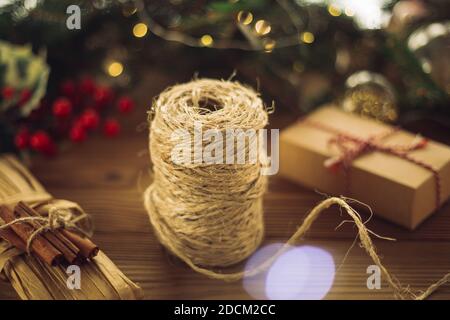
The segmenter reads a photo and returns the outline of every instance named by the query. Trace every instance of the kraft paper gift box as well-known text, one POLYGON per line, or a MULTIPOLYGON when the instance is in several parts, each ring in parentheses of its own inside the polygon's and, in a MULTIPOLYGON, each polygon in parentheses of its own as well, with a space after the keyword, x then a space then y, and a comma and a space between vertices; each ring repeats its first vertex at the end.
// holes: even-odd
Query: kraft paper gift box
MULTIPOLYGON (((413 230, 448 199, 450 194, 450 147, 430 140, 423 147, 407 152, 408 156, 429 167, 429 169, 399 156, 376 150, 370 150, 360 155, 351 161, 348 170, 338 169, 334 172, 324 165, 330 159, 338 157, 343 153, 332 142, 340 132, 361 140, 376 136, 380 137, 393 130, 392 126, 344 112, 333 106, 324 106, 281 132, 280 139, 280 174, 289 179, 314 189, 333 195, 343 195, 354 198, 367 204, 372 208, 375 214, 395 223, 413 230), (321 128, 321 124, 332 129, 332 131, 321 128), (438 180, 431 169, 438 175, 438 180)), ((418 136, 399 129, 377 141, 384 146, 411 146, 418 136)))

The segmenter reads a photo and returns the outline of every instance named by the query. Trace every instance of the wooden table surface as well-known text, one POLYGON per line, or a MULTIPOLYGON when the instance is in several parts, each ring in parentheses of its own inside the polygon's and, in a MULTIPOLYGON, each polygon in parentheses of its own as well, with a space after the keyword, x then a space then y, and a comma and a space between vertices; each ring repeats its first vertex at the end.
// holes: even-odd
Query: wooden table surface
MULTIPOLYGON (((141 106, 127 120, 127 125, 122 135, 114 141, 95 136, 82 145, 71 148, 55 159, 34 158, 31 170, 55 197, 68 199, 77 202, 94 217, 96 225, 95 240, 113 261, 133 280, 141 285, 147 299, 249 299, 253 298, 244 290, 242 282, 228 283, 209 279, 196 273, 170 254, 159 244, 152 231, 142 200, 142 192, 151 179, 149 174, 150 162, 147 150, 147 130, 139 130, 139 124, 145 121, 145 111, 154 95, 171 82, 166 76, 152 74, 152 80, 144 81, 141 87, 136 88, 134 95, 141 106)), ((396 238, 397 242, 375 239, 374 241, 385 265, 404 284, 408 284, 414 289, 423 289, 450 271, 450 205, 448 204, 413 232, 408 231, 377 218, 370 220, 368 227, 379 234, 396 238)), ((326 211, 316 222, 305 238, 299 243, 317 246, 331 253, 337 267, 341 265, 336 274, 333 285, 326 298, 331 299, 392 299, 392 293, 383 280, 381 290, 369 290, 366 285, 367 276, 366 269, 372 262, 358 245, 354 246, 341 266, 343 258, 356 236, 356 228, 348 224, 334 230, 344 218, 336 207, 326 211)), ((311 208, 324 198, 318 194, 279 177, 272 177, 270 181, 269 191, 265 196, 266 243, 285 241, 294 231, 311 208)), ((15 299, 16 295, 7 283, 0 283, 0 299, 15 299)), ((445 286, 431 297, 434 299, 450 299, 450 286, 445 286)))

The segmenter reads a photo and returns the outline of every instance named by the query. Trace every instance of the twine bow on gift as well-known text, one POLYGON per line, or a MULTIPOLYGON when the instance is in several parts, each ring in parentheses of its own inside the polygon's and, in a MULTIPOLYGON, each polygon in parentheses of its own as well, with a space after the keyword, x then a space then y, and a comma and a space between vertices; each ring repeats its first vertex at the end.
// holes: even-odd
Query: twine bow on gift
POLYGON ((369 136, 368 138, 362 138, 336 129, 322 123, 311 120, 304 120, 305 123, 320 130, 328 132, 334 135, 328 142, 331 145, 336 145, 340 151, 339 155, 331 157, 324 162, 324 166, 333 172, 337 172, 341 168, 345 176, 345 190, 348 195, 350 188, 350 168, 353 161, 357 158, 369 152, 377 151, 396 156, 419 166, 427 170, 433 174, 436 188, 436 208, 440 207, 440 201, 441 185, 438 171, 428 164, 411 156, 410 152, 414 150, 422 149, 427 146, 428 140, 418 135, 410 144, 404 145, 386 145, 383 140, 398 132, 400 128, 394 128, 381 134, 369 136))
POLYGON ((48 204, 48 216, 39 216, 21 217, 0 226, 0 230, 6 229, 18 223, 25 223, 38 222, 41 226, 34 231, 27 240, 26 246, 26 250, 29 255, 31 251, 31 246, 36 237, 44 233, 52 230, 65 229, 71 230, 88 237, 92 237, 92 224, 89 215, 87 215, 79 205, 73 202, 65 200, 60 200, 52 204, 48 204), (87 228, 85 229, 78 226, 81 221, 87 221, 87 228), (78 214, 73 213, 78 211, 78 214))

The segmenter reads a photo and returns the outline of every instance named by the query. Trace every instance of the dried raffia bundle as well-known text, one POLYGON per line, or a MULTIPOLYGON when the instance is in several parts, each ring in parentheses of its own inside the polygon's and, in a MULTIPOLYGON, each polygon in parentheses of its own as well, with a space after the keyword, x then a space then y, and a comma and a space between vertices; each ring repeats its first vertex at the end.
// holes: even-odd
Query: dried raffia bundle
MULTIPOLYGON (((196 146, 211 146, 211 137, 205 135, 195 142, 196 126, 199 122, 204 129, 217 129, 222 136, 227 136, 228 129, 257 130, 264 128, 268 121, 268 113, 257 93, 237 82, 206 79, 197 79, 191 82, 174 86, 161 93, 152 106, 150 121, 150 152, 153 164, 154 180, 144 193, 144 202, 155 232, 162 244, 194 270, 211 278, 232 281, 257 274, 265 270, 287 249, 301 239, 324 210, 334 205, 338 206, 354 221, 362 247, 381 271, 397 298, 404 299, 424 299, 450 279, 450 273, 419 295, 401 285, 382 263, 370 236, 378 236, 367 228, 361 217, 349 204, 348 197, 329 197, 314 207, 297 230, 277 253, 252 269, 244 271, 228 273, 217 270, 238 263, 252 254, 262 241, 264 229, 262 198, 266 189, 267 179, 262 173, 267 166, 267 157, 262 147, 258 149, 262 161, 252 163, 218 162, 198 158, 195 153, 196 146), (174 133, 184 130, 186 138, 183 143, 187 151, 183 157, 194 161, 179 161, 174 151, 180 143, 174 133), (194 143, 188 137, 194 135, 194 143)), ((232 149, 232 159, 238 159, 239 154, 249 155, 249 143, 240 146, 233 140, 231 145, 219 145, 216 151, 223 149, 223 154, 232 149)))
MULTIPOLYGON (((30 237, 29 243, 19 236, 30 236, 32 232, 37 231, 31 227, 47 229, 44 223, 47 219, 53 224, 51 217, 53 211, 60 211, 56 216, 55 222, 64 217, 60 212, 65 212, 72 216, 82 218, 86 216, 83 210, 75 203, 69 201, 54 199, 30 173, 12 156, 6 155, 0 157, 0 192, 1 218, 7 218, 13 213, 17 219, 24 218, 28 220, 13 224, 10 228, 1 228, 6 226, 4 219, 0 219, 0 275, 2 279, 9 281, 21 299, 44 299, 48 300, 75 299, 142 299, 142 290, 122 273, 112 261, 89 240, 75 234, 64 228, 52 229, 40 234, 30 237), (68 264, 78 264, 80 268, 80 287, 75 291, 68 286, 68 277, 67 268, 68 264), (65 250, 63 244, 67 245, 73 251, 65 250), (61 251, 54 250, 53 245, 61 251), (59 263, 63 258, 65 263, 59 263)), ((89 224, 80 220, 77 225, 81 229, 89 229, 89 224)))

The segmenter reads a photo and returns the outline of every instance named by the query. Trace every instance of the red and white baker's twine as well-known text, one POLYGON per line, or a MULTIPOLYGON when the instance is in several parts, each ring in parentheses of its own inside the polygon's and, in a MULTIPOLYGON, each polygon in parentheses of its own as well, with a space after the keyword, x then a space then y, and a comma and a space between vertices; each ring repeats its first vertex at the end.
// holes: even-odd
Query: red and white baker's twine
POLYGON ((382 143, 382 140, 398 132, 400 128, 394 128, 388 131, 378 135, 373 135, 367 138, 362 138, 310 119, 305 119, 302 122, 320 130, 335 134, 329 141, 330 144, 334 144, 340 149, 340 155, 327 159, 324 163, 325 167, 333 171, 342 168, 345 176, 346 192, 350 191, 350 167, 353 160, 366 153, 376 151, 382 152, 396 156, 419 166, 431 172, 434 176, 436 191, 436 209, 440 206, 441 183, 438 171, 426 162, 414 158, 409 152, 427 147, 428 139, 419 136, 408 145, 386 145, 382 143), (349 144, 353 145, 350 148, 349 144))

